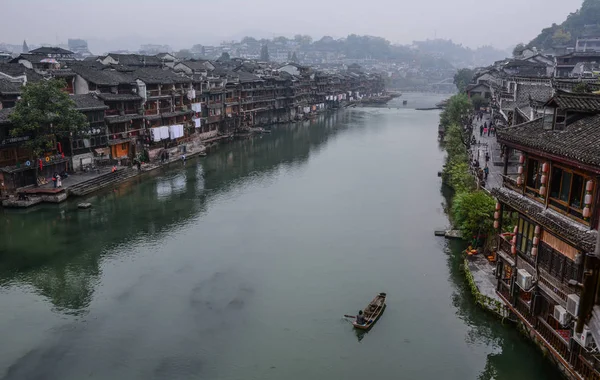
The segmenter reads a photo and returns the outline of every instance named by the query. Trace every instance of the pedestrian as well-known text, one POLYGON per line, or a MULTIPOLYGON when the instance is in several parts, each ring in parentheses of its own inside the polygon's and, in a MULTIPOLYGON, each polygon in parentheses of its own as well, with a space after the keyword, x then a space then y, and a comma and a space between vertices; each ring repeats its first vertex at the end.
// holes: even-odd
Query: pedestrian
POLYGON ((488 161, 489 163, 490 157, 489 152, 486 152, 485 157, 486 164, 488 161))
POLYGON ((482 124, 480 127, 480 137, 483 135, 484 127, 482 124))
POLYGON ((56 188, 57 188, 57 181, 58 173, 56 172, 54 172, 52 179, 53 183, 53 187, 56 188))
POLYGON ((492 126, 490 122, 490 126, 488 128, 488 138, 490 135, 491 131, 493 127, 492 126))
POLYGON ((138 171, 141 171, 141 160, 137 160, 136 163, 138 171))
POLYGON ((183 163, 185 164, 186 160, 186 157, 184 153, 181 157, 183 163))
POLYGON ((61 186, 62 188, 62 181, 61 176, 57 174, 56 177, 56 187, 60 188, 61 186))
POLYGON ((484 124, 483 135, 487 135, 488 133, 488 129, 487 125, 484 124))
POLYGON ((484 179, 487 180, 489 173, 489 169, 487 163, 486 164, 483 170, 484 170, 484 179))
POLYGON ((496 134, 496 129, 494 125, 492 128, 492 135, 495 136, 496 134))

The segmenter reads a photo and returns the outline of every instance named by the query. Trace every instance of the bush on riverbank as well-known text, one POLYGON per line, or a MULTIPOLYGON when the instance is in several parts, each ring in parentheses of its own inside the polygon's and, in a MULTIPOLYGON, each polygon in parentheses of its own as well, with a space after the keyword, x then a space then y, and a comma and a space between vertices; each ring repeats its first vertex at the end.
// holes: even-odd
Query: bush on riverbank
POLYGON ((451 219, 456 227, 462 231, 464 236, 485 235, 492 231, 493 215, 495 207, 495 200, 484 191, 476 190, 476 181, 470 169, 468 151, 470 147, 469 140, 471 136, 469 129, 464 129, 474 109, 471 100, 463 93, 450 98, 447 106, 440 116, 440 122, 446 129, 444 146, 447 153, 445 166, 442 175, 444 183, 452 188, 455 193, 453 198, 452 207, 449 211, 451 219))

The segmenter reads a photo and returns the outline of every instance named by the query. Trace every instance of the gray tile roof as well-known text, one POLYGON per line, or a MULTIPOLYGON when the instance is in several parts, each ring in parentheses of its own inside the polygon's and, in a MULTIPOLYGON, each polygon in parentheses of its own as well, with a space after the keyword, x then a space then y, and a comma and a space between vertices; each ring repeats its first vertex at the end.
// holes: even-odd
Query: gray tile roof
POLYGON ((94 64, 84 63, 86 64, 76 64, 72 65, 72 70, 86 80, 101 86, 116 86, 120 84, 130 84, 135 82, 135 79, 128 73, 118 71, 110 69, 102 68, 94 64))
POLYGON ((137 66, 161 66, 162 64, 161 59, 155 56, 132 54, 117 54, 111 53, 107 55, 118 61, 120 65, 137 66))
POLYGON ((546 105, 552 106, 567 110, 573 110, 585 112, 600 112, 600 95, 566 93, 568 92, 558 91, 555 96, 546 103, 546 105))
POLYGON ((97 99, 94 95, 90 93, 91 94, 83 94, 71 95, 71 99, 75 102, 77 110, 82 111, 99 110, 103 110, 109 108, 101 100, 97 99))
POLYGON ((4 109, 0 109, 0 125, 4 124, 4 125, 8 124, 12 124, 11 123, 9 119, 9 115, 14 111, 14 108, 2 108, 4 109))
POLYGON ((42 75, 38 74, 33 70, 29 69, 18 63, 0 63, 0 72, 8 75, 14 77, 25 75, 28 81, 39 81, 43 79, 42 75))
POLYGON ((543 119, 539 118, 529 122, 512 127, 497 130, 497 137, 499 142, 507 145, 516 144, 551 154, 561 156, 581 163, 600 167, 600 143, 600 115, 587 116, 567 126, 561 131, 543 129, 543 119))
POLYGON ((186 83, 191 83, 191 79, 188 77, 176 74, 176 73, 168 69, 154 68, 149 68, 147 67, 138 69, 130 74, 136 79, 140 79, 147 84, 163 84, 186 83))
POLYGON ((75 53, 71 51, 58 47, 39 47, 41 48, 34 49, 29 52, 32 54, 42 54, 44 55, 53 54, 74 55, 75 53))
POLYGON ((22 83, 9 81, 10 80, 0 78, 0 94, 7 95, 16 95, 21 94, 22 90, 21 91, 22 83))
POLYGON ((143 99, 139 95, 131 93, 129 94, 124 94, 104 93, 100 93, 96 95, 99 97, 98 98, 103 100, 106 101, 140 101, 143 99))

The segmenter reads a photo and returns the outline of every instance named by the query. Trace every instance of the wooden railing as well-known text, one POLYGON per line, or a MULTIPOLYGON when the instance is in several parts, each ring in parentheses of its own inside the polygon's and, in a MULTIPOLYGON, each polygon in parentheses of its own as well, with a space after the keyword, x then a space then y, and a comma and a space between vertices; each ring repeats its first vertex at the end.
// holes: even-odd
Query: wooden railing
POLYGON ((569 345, 567 341, 546 322, 542 318, 538 317, 536 329, 540 335, 564 360, 568 362, 569 358, 569 345))
POLYGON ((522 317, 526 319, 530 326, 535 326, 536 322, 536 317, 530 314, 530 305, 525 301, 519 297, 518 296, 517 301, 517 302, 515 306, 515 309, 520 313, 522 317))
POLYGON ((575 357, 573 366, 576 372, 585 380, 600 380, 600 374, 587 359, 580 355, 575 357))
POLYGON ((119 115, 119 110, 117 109, 108 109, 106 110, 105 111, 105 116, 112 116, 119 115))
POLYGON ((208 123, 210 123, 219 122, 221 119, 221 115, 216 115, 212 116, 209 116, 208 119, 208 123))
POLYGON ((502 250, 514 258, 516 256, 512 254, 511 247, 512 246, 510 240, 509 240, 505 237, 501 235, 498 235, 499 246, 501 250, 502 250))

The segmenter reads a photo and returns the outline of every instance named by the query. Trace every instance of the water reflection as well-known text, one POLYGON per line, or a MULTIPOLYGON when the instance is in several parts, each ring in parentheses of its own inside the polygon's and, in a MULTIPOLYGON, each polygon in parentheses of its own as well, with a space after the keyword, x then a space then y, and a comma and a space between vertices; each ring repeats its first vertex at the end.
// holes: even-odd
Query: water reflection
POLYGON ((280 169, 293 170, 305 164, 313 151, 318 150, 353 120, 353 126, 361 128, 360 111, 350 111, 321 117, 317 120, 274 128, 273 133, 249 140, 237 141, 224 146, 206 158, 188 162, 185 166, 178 162, 148 178, 138 179, 89 198, 94 207, 84 211, 76 209, 76 200, 56 207, 45 206, 30 212, 3 211, 0 215, 0 287, 32 285, 40 294, 50 299, 59 312, 79 314, 88 307, 100 275, 100 265, 104 256, 117 254, 121 248, 132 242, 159 242, 174 229, 180 228, 208 209, 212 200, 255 181, 266 181, 280 169))

